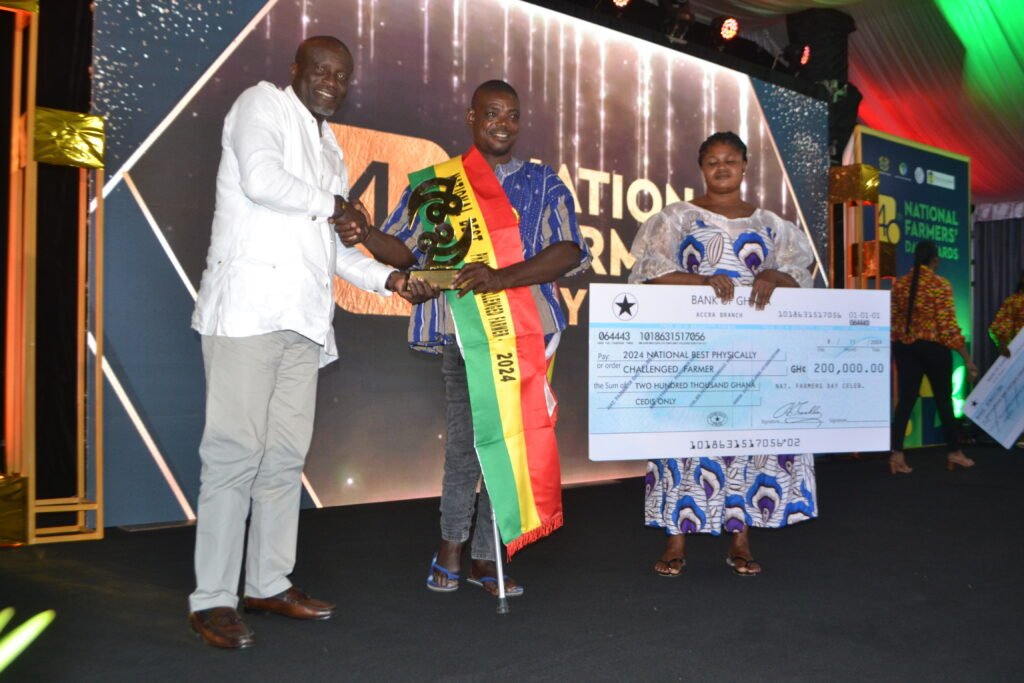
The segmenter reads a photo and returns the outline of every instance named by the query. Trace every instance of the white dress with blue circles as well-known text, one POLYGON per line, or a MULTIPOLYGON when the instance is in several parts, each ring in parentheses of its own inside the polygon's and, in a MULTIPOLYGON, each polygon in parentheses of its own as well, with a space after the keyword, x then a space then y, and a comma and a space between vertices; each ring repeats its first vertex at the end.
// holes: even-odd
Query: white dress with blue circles
MULTIPOLYGON (((646 479, 645 524, 665 529, 667 534, 736 532, 748 527, 777 528, 817 517, 818 511, 813 454, 732 457, 689 457, 649 461, 646 479)), ((673 272, 713 275, 720 273, 730 276, 736 285, 751 285, 758 272, 771 268, 792 276, 801 287, 812 286, 813 251, 806 235, 793 224, 766 210, 756 209, 751 216, 731 220, 685 201, 669 205, 642 224, 631 250, 636 260, 628 280, 637 284, 673 272)))

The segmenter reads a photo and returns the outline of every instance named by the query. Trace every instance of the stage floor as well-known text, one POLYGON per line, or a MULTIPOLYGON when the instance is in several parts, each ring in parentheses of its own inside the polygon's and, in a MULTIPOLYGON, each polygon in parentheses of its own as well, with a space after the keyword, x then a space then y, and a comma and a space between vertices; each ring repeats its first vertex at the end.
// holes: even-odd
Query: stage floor
POLYGON ((188 629, 186 595, 192 590, 192 527, 135 532, 111 529, 104 541, 0 550, 0 605, 18 610, 6 632, 43 609, 56 608, 58 618, 0 677, 12 681, 494 681, 867 681, 994 681, 1024 679, 1024 656, 1020 647, 1024 608, 1021 506, 1024 501, 1024 452, 977 446, 966 451, 979 462, 973 470, 947 473, 941 449, 909 450, 912 476, 890 476, 884 460, 824 459, 817 464, 821 518, 779 531, 752 531, 752 548, 765 573, 753 580, 734 577, 724 562, 729 539, 700 536, 688 542, 688 565, 679 579, 658 578, 651 570, 664 542, 662 533, 642 526, 642 479, 565 490, 565 529, 519 553, 508 569, 526 588, 525 596, 511 600, 511 614, 497 617, 494 600, 465 582, 455 594, 433 594, 423 587, 437 535, 437 499, 305 511, 301 518, 298 566, 292 579, 309 593, 337 601, 340 614, 330 622, 304 623, 279 617, 247 616, 258 644, 246 651, 220 651, 205 645, 188 629))

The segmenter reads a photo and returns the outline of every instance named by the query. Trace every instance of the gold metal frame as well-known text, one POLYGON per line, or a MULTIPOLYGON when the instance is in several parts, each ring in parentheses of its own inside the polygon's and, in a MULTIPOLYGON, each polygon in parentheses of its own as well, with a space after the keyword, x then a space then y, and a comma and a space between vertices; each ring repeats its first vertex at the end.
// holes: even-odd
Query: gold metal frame
POLYGON ((37 499, 36 444, 37 417, 36 413, 37 233, 38 177, 34 149, 38 39, 38 14, 28 3, 0 3, 0 10, 16 13, 13 40, 11 160, 9 230, 5 371, 5 432, 8 444, 6 466, 8 476, 23 477, 27 484, 24 542, 32 544, 103 538, 103 177, 102 169, 79 168, 77 320, 76 425, 76 490, 73 496, 51 499, 37 499), (74 523, 57 526, 39 525, 39 516, 57 513, 74 513, 74 523), (96 345, 90 379, 88 345, 90 300, 93 304, 91 326, 96 345), (87 433, 87 412, 92 408, 92 434, 87 433), (89 474, 92 478, 93 498, 87 496, 89 474), (87 459, 86 448, 91 441, 93 458, 87 459), (89 201, 97 206, 90 222, 89 201))
POLYGON ((835 249, 842 249, 845 288, 868 288, 873 279, 875 288, 880 288, 883 279, 894 276, 895 253, 878 239, 864 241, 863 204, 878 204, 879 169, 866 164, 856 163, 847 166, 833 167, 829 170, 829 243, 832 254, 829 261, 830 281, 835 282, 835 249), (835 210, 836 205, 842 205, 844 213, 844 228, 842 244, 838 244, 836 237, 835 210))

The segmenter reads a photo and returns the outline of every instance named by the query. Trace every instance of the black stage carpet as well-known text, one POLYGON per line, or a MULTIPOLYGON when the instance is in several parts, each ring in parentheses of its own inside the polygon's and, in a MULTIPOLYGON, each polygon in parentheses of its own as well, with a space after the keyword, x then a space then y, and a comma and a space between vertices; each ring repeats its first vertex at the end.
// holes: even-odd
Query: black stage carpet
POLYGON ((912 476, 889 476, 884 460, 825 459, 818 466, 821 519, 784 530, 752 533, 753 551, 765 568, 760 578, 736 578, 724 564, 728 539, 698 536, 688 544, 689 565, 679 579, 658 578, 651 569, 664 541, 661 532, 643 528, 641 479, 565 491, 566 528, 521 552, 509 569, 527 588, 525 596, 511 600, 511 614, 497 617, 494 600, 465 582, 456 594, 428 593, 423 584, 437 537, 437 499, 308 511, 302 514, 296 583, 315 595, 337 600, 341 613, 331 622, 307 623, 269 616, 248 616, 258 644, 246 651, 222 651, 203 645, 188 628, 186 598, 192 587, 192 528, 140 532, 111 531, 104 541, 0 550, 0 605, 18 609, 6 632, 40 610, 56 608, 57 621, 0 676, 4 681, 549 681, 1019 681, 1024 679, 1021 506, 1024 501, 1024 456, 978 446, 968 451, 979 463, 972 471, 945 472, 943 453, 936 449, 911 451, 912 476))

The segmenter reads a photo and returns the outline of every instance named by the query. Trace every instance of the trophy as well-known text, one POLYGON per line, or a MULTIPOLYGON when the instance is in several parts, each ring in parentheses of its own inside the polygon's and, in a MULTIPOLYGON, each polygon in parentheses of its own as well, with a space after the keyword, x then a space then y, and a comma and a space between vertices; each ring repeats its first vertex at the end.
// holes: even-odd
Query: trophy
POLYGON ((426 256, 423 265, 409 270, 410 279, 422 280, 441 289, 453 289, 452 284, 459 271, 459 266, 469 251, 473 238, 471 226, 465 221, 460 235, 456 237, 456 227, 447 222, 449 217, 460 215, 463 209, 463 199, 453 191, 456 180, 455 176, 428 179, 419 184, 412 192, 408 205, 408 218, 411 225, 418 214, 424 224, 424 229, 417 241, 417 246, 426 256))

